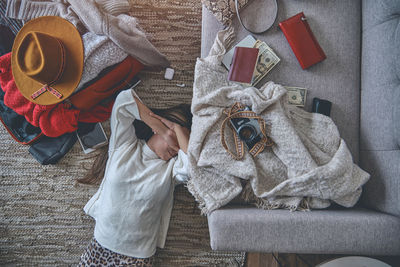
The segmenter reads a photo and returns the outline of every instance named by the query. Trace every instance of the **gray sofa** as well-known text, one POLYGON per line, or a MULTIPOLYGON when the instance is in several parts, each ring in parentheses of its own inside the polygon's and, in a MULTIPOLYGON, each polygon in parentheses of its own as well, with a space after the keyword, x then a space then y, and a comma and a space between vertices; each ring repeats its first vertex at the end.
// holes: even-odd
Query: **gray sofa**
MULTIPOLYGON (((371 178, 363 188, 362 197, 355 207, 347 209, 336 206, 323 210, 315 210, 308 212, 292 212, 285 210, 264 210, 249 206, 231 203, 211 213, 208 219, 212 249, 261 252, 328 254, 391 255, 400 255, 400 78, 400 0, 317 0, 279 0, 278 5, 278 16, 272 28, 264 34, 254 36, 270 45, 282 60, 267 76, 263 82, 270 80, 283 85, 309 88, 305 110, 311 111, 312 98, 317 97, 329 100, 333 103, 331 116, 337 125, 342 136, 352 152, 354 161, 371 174, 371 178), (302 11, 307 17, 311 28, 327 56, 326 60, 306 70, 302 70, 287 41, 278 26, 279 22, 302 11)), ((207 9, 203 7, 202 32, 202 57, 207 55, 217 32, 223 27, 207 9)), ((255 21, 262 21, 252 14, 264 0, 254 0, 242 13, 242 17, 255 21)), ((234 19, 233 24, 239 41, 249 34, 234 19)))

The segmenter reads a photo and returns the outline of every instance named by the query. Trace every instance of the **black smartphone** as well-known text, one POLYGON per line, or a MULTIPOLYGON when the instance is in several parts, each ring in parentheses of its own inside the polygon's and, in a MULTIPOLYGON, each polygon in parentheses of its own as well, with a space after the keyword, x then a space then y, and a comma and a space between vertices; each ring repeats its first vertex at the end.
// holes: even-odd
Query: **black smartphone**
POLYGON ((76 131, 78 139, 85 154, 90 153, 103 146, 107 144, 108 140, 101 123, 79 123, 78 126, 78 130, 76 131))
POLYGON ((319 113, 328 116, 330 116, 331 109, 332 103, 329 101, 324 99, 314 98, 313 101, 312 108, 312 112, 319 113))

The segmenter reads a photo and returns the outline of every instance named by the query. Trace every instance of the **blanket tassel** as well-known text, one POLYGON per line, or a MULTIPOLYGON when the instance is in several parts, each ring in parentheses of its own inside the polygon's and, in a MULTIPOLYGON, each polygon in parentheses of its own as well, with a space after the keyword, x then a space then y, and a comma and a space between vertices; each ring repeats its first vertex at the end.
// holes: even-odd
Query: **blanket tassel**
POLYGON ((240 196, 246 203, 252 204, 256 206, 258 208, 267 209, 265 210, 280 209, 287 209, 291 211, 310 211, 310 204, 309 206, 310 198, 308 197, 303 197, 299 204, 300 205, 287 205, 283 203, 278 203, 276 202, 274 203, 266 199, 260 198, 255 195, 253 190, 249 182, 246 182, 246 184, 244 187, 240 196))

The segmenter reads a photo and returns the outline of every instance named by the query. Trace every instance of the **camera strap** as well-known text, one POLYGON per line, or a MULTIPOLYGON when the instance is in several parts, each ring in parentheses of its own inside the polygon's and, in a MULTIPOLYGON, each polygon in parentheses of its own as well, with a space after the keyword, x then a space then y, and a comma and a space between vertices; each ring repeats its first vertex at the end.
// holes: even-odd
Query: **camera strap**
POLYGON ((264 119, 255 113, 256 112, 243 110, 245 107, 241 103, 237 102, 231 107, 224 110, 224 114, 227 115, 222 124, 220 129, 221 143, 225 149, 235 160, 239 160, 243 158, 244 154, 244 142, 240 138, 233 127, 229 122, 232 118, 240 118, 257 119, 262 133, 264 137, 248 152, 255 158, 259 153, 263 151, 265 147, 271 146, 274 144, 271 138, 266 135, 266 125, 264 119), (228 147, 225 140, 225 130, 227 123, 233 132, 236 152, 235 155, 228 147))

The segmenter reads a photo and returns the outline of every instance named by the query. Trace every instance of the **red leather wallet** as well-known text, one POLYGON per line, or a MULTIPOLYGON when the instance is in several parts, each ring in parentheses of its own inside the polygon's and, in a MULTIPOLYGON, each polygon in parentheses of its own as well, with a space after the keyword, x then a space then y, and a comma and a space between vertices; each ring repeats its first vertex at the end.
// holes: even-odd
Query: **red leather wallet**
POLYGON ((254 71, 257 62, 259 50, 258 48, 239 47, 235 47, 234 53, 233 57, 228 76, 228 80, 233 81, 249 84, 251 84, 254 71))
POLYGON ((324 52, 317 41, 311 29, 303 12, 302 12, 286 20, 279 23, 279 27, 280 27, 293 51, 300 64, 303 69, 305 69, 327 58, 324 52))

